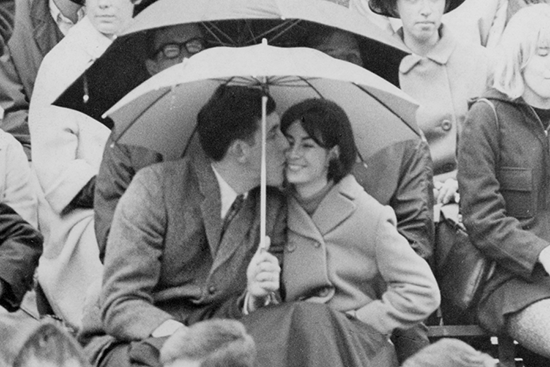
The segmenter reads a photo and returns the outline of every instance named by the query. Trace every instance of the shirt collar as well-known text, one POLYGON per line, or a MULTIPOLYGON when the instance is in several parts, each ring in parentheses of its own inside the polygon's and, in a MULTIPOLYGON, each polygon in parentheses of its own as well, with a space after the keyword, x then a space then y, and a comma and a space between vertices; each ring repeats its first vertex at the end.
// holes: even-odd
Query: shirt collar
MULTIPOLYGON (((212 167, 220 188, 221 208, 221 218, 224 218, 238 195, 237 193, 225 180, 217 171, 212 164, 212 167)), ((248 193, 244 193, 244 197, 246 198, 248 193)))
MULTIPOLYGON (((440 65, 446 65, 450 58, 457 44, 456 40, 452 35, 448 28, 442 24, 439 31, 440 33, 440 39, 434 47, 425 57, 414 54, 406 56, 401 63, 400 68, 400 73, 406 74, 412 70, 423 58, 426 58, 440 65)), ((396 32, 403 41, 403 29, 401 28, 396 32)))
MULTIPOLYGON (((53 0, 49 0, 49 4, 50 13, 56 24, 62 33, 66 35, 69 30, 75 23, 70 19, 63 14, 57 6, 53 0)), ((85 15, 85 10, 82 6, 77 13, 77 22, 81 20, 85 15)))

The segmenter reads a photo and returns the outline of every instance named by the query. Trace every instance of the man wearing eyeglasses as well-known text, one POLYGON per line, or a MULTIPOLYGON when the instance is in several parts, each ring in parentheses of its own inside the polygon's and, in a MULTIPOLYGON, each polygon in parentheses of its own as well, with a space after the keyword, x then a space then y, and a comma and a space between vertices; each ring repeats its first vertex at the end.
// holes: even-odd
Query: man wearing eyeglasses
POLYGON ((145 63, 149 74, 153 75, 169 67, 181 62, 184 58, 188 58, 201 51, 205 48, 205 43, 201 29, 197 24, 182 24, 176 26, 161 28, 150 33, 148 39, 148 58, 145 63))
MULTIPOLYGON (((113 143, 113 130, 106 146, 99 172, 96 179, 96 185, 94 198, 95 222, 95 231, 100 251, 100 257, 103 262, 107 240, 116 206, 120 198, 127 188, 137 171, 147 166, 164 160, 161 154, 142 147, 113 143)), ((197 24, 182 24, 173 26, 156 29, 147 34, 148 59, 144 62, 149 75, 153 75, 188 58, 204 49, 205 43, 201 27, 197 24)))

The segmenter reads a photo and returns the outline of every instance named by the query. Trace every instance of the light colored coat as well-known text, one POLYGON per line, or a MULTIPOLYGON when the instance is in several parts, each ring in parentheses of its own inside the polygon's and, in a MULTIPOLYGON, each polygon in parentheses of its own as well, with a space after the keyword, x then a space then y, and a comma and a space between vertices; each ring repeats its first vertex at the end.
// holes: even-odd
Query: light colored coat
POLYGON ((37 175, 41 190, 39 194, 39 210, 40 228, 45 237, 44 250, 38 269, 39 281, 55 312, 72 326, 79 329, 86 288, 96 279, 101 278, 102 268, 93 227, 93 209, 76 209, 64 214, 64 209, 86 184, 98 172, 105 144, 111 130, 99 122, 77 111, 53 106, 54 100, 104 52, 111 42, 108 38, 99 33, 86 17, 74 26, 66 37, 45 57, 37 77, 29 112, 29 125, 31 133, 33 167, 37 175))
POLYGON ((24 219, 36 228, 38 228, 37 220, 37 200, 31 169, 21 144, 11 135, 0 130, 0 166, 3 170, 0 173, 0 202, 7 204, 12 208, 24 219))
MULTIPOLYGON (((417 121, 428 142, 434 166, 434 176, 445 173, 454 172, 449 177, 456 177, 456 158, 457 142, 468 108, 468 100, 481 95, 486 90, 486 84, 489 73, 489 57, 487 51, 478 44, 463 44, 457 41, 446 26, 442 25, 440 29, 441 39, 425 58, 414 54, 407 56, 402 60, 399 73, 400 87, 420 104, 417 114, 417 121)), ((402 29, 399 29, 397 38, 402 39, 402 29)))
POLYGON ((294 198, 289 198, 288 217, 288 242, 285 247, 283 269, 283 280, 286 292, 286 301, 305 300, 325 303, 340 311, 355 311, 358 318, 384 334, 389 334, 394 328, 409 328, 430 315, 439 306, 440 296, 436 281, 426 261, 417 255, 404 237, 397 232, 395 215, 390 207, 382 205, 364 191, 351 175, 344 178, 326 195, 311 218, 294 198))

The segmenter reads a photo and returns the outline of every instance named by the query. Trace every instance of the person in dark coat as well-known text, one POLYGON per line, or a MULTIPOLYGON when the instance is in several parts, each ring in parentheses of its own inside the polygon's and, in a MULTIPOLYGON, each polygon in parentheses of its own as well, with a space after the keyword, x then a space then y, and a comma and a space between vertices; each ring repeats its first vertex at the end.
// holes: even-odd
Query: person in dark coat
POLYGON ((477 315, 482 326, 495 333, 510 335, 527 349, 546 357, 550 357, 550 221, 550 147, 548 137, 550 122, 550 5, 540 4, 524 7, 512 17, 501 39, 501 54, 495 67, 492 88, 483 98, 475 102, 469 111, 459 145, 458 158, 458 177, 464 223, 473 242, 488 259, 496 262, 495 274, 486 281, 477 310, 477 315))
POLYGON ((3 130, 12 134, 24 147, 30 161, 30 135, 28 125, 28 115, 29 105, 39 67, 45 55, 63 38, 65 34, 84 14, 77 0, 55 0, 56 8, 50 8, 51 1, 47 0, 16 0, 15 24, 13 33, 0 60, 0 106, 5 111, 0 126, 3 130), (57 14, 55 20, 53 14, 57 14))
POLYGON ((18 309, 25 294, 33 286, 33 275, 42 251, 43 237, 32 225, 27 222, 10 207, 4 203, 0 203, 0 306, 11 312, 18 309))
MULTIPOLYGON (((113 129, 105 148, 97 177, 94 198, 95 217, 94 227, 100 251, 100 259, 104 258, 106 243, 116 206, 120 198, 127 188, 137 171, 154 163, 160 162, 164 160, 161 154, 143 147, 127 145, 113 142, 115 129, 113 129)), ((179 25, 152 30, 148 35, 148 59, 144 62, 148 72, 153 75, 171 66, 181 62, 184 58, 188 58, 204 49, 204 40, 201 28, 196 24, 183 24, 179 25)))

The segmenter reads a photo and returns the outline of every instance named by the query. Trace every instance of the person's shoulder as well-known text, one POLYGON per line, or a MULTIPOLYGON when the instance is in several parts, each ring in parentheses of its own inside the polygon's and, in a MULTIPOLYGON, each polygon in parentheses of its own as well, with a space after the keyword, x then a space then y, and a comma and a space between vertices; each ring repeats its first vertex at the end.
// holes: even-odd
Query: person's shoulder
POLYGON ((363 187, 358 183, 355 177, 351 173, 343 178, 341 180, 337 185, 339 191, 341 195, 352 201, 356 203, 358 209, 363 210, 367 209, 368 210, 374 209, 375 210, 381 210, 384 206, 373 197, 365 191, 363 187))

